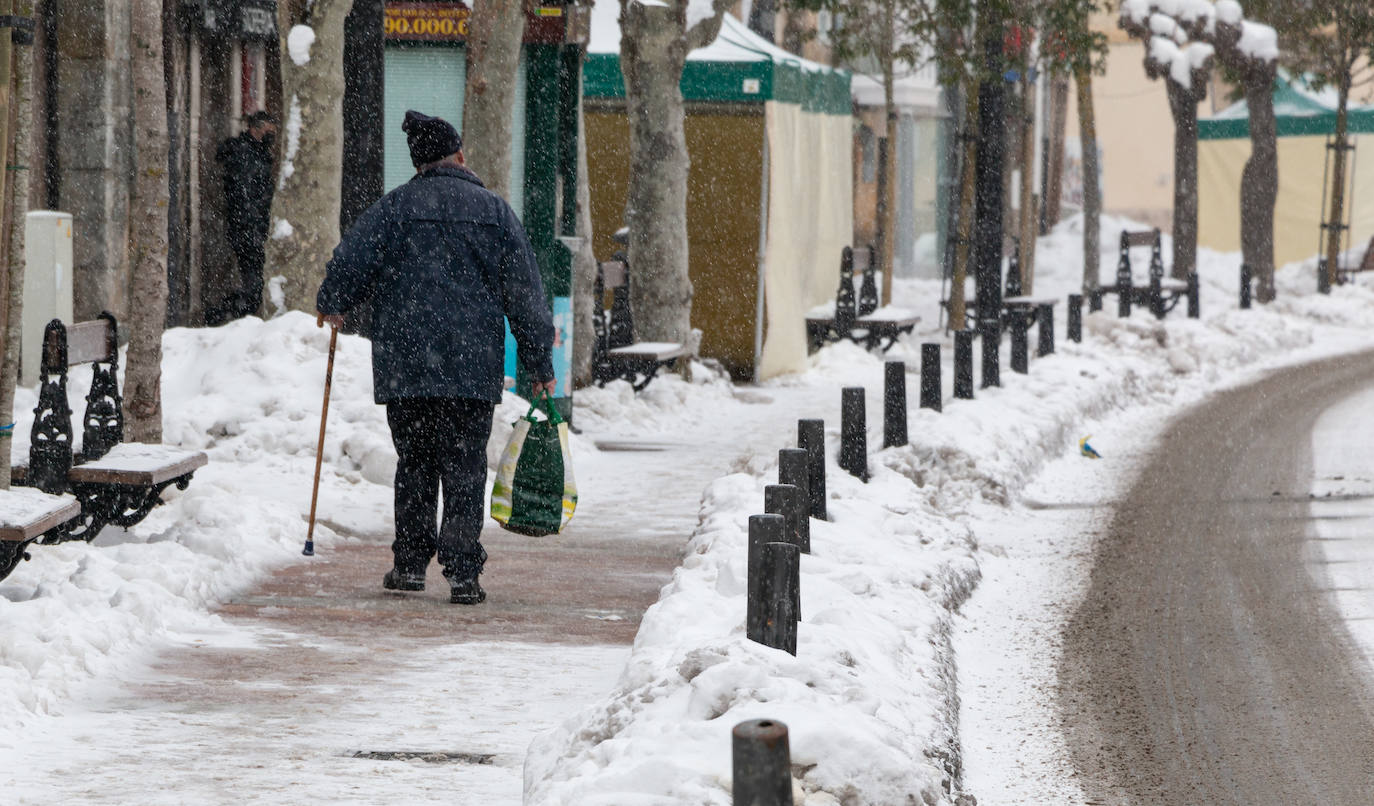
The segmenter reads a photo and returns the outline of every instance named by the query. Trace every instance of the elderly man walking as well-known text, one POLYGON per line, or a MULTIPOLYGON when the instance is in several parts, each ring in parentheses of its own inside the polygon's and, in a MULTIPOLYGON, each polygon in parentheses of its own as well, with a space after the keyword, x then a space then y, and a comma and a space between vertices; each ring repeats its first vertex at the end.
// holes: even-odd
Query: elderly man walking
POLYGON ((478 604, 486 599, 478 580, 487 556, 480 542, 486 474, 486 445, 504 380, 504 319, 508 320, 535 397, 554 392, 551 313, 528 238, 511 208, 465 167, 460 135, 447 121, 408 110, 402 125, 417 174, 364 212, 335 249, 316 299, 319 315, 336 328, 357 305, 371 300, 374 397, 384 405, 396 450, 394 567, 384 576, 383 586, 389 590, 423 591, 427 566, 436 553, 455 604, 478 604), (439 487, 443 490, 443 518, 436 531, 439 487))

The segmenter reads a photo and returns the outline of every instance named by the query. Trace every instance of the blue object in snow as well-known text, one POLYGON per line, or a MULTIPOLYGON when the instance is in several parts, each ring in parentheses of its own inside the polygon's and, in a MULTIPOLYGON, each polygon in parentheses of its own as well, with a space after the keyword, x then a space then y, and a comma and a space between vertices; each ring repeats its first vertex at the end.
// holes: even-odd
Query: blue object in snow
POLYGON ((1085 457, 1099 459, 1103 457, 1088 443, 1089 435, 1080 439, 1079 444, 1081 455, 1085 457))

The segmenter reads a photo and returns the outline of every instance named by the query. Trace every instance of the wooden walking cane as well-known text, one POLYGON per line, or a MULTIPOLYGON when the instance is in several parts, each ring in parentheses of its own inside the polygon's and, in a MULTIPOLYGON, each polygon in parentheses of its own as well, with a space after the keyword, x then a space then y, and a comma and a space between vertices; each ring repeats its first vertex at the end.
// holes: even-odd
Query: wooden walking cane
MULTIPOLYGON (((327 417, 338 331, 337 327, 331 325, 331 332, 323 398, 320 428, 309 518, 308 530, 302 554, 306 556, 314 556, 313 533, 316 517, 316 509, 321 471, 327 417)), ((323 315, 317 315, 317 327, 324 327, 323 315)))

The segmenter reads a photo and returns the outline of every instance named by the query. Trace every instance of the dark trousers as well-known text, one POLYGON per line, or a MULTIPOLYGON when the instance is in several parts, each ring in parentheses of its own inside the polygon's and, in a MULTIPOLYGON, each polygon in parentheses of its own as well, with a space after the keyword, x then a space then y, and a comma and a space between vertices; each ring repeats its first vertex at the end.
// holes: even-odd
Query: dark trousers
POLYGON ((419 398, 389 402, 386 413, 398 457, 395 484, 395 537, 393 548, 395 569, 405 574, 422 575, 436 552, 446 578, 453 582, 476 577, 482 570, 487 555, 480 542, 486 477, 486 447, 492 424, 494 404, 486 401, 455 398, 419 398), (439 490, 443 487, 443 518, 436 531, 439 490))
POLYGON ((235 256, 237 270, 231 279, 235 281, 235 286, 226 301, 225 307, 228 318, 232 319, 258 314, 262 306, 265 256, 264 238, 256 231, 240 230, 230 230, 228 237, 229 244, 235 256))

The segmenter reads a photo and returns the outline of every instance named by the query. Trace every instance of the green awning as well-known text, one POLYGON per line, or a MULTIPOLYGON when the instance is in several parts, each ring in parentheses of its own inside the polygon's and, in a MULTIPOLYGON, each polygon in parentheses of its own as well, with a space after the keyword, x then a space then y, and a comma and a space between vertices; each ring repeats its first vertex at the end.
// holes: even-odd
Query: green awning
MULTIPOLYGON (((1337 117, 1334 100, 1298 86, 1299 82, 1280 70, 1273 95, 1278 137, 1334 135, 1337 117)), ((1249 123, 1248 108, 1243 100, 1212 117, 1198 120, 1198 136, 1200 140, 1240 139, 1249 138, 1249 123)), ((1374 134, 1374 106, 1353 106, 1347 108, 1347 127, 1350 134, 1374 134)))
MULTIPOLYGON (((685 101, 733 103, 760 103, 773 100, 799 104, 809 111, 849 115, 851 111, 850 72, 806 61, 763 40, 729 14, 724 17, 719 37, 712 44, 693 53, 685 64, 680 86, 685 101)), ((594 40, 583 69, 583 95, 589 99, 621 99, 625 94, 618 53, 611 46, 602 45, 599 51, 594 40)))

